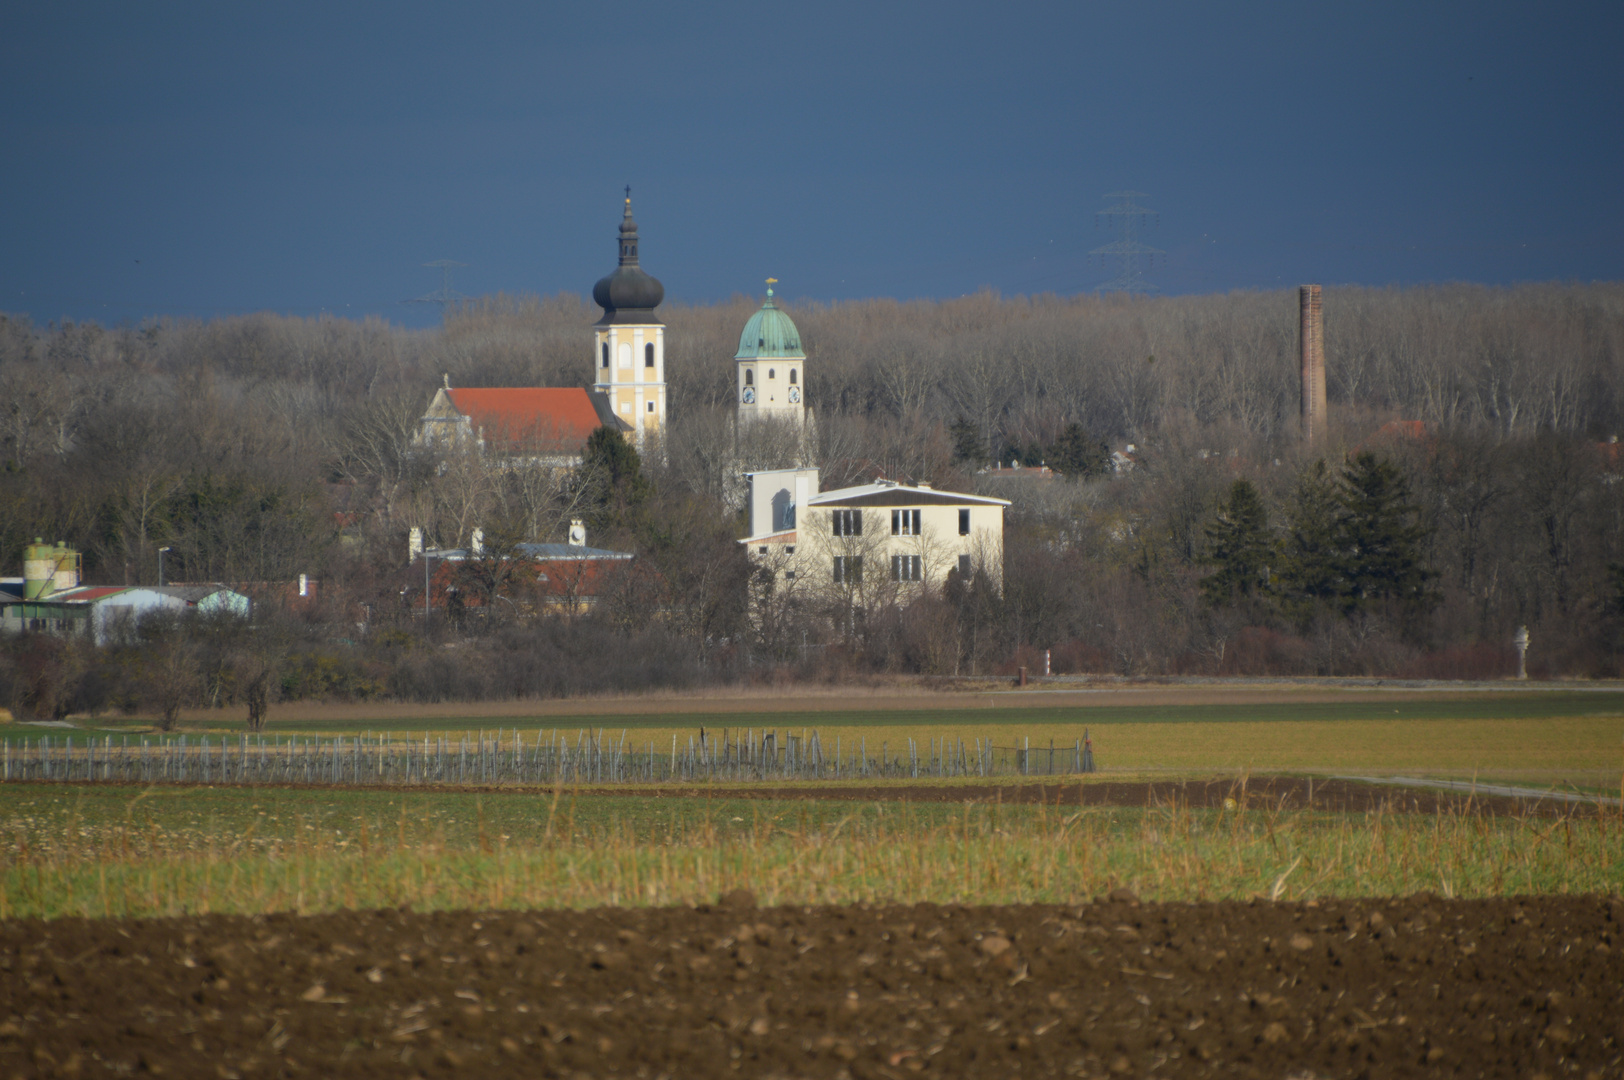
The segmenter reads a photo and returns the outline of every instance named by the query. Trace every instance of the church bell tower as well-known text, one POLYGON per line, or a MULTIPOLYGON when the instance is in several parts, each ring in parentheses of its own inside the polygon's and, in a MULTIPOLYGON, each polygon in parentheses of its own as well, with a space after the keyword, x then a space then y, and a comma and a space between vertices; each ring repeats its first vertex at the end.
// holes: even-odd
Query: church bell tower
POLYGON ((745 324, 735 358, 740 422, 746 423, 763 418, 785 419, 800 423, 805 417, 803 369, 805 358, 797 328, 788 315, 777 307, 772 286, 778 279, 768 277, 765 303, 745 324))
POLYGON ((663 284, 640 269, 637 225, 633 217, 628 185, 618 243, 618 268, 595 284, 592 298, 604 311, 594 328, 595 390, 606 395, 615 415, 633 428, 629 435, 640 452, 646 451, 664 430, 667 419, 666 385, 664 375, 665 325, 657 319, 654 309, 663 301, 663 284))

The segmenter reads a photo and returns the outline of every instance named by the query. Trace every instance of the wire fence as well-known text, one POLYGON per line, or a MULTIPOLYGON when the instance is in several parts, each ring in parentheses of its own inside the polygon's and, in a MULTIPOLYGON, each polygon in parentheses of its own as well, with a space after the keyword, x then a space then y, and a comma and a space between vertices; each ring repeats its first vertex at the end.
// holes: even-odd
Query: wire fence
POLYGON ((1030 737, 1000 746, 990 738, 908 738, 893 749, 886 740, 871 750, 865 736, 845 746, 838 736, 830 747, 815 729, 794 733, 747 729, 736 737, 702 734, 672 738, 670 746, 580 730, 573 740, 557 730, 528 735, 518 730, 407 739, 390 734, 327 737, 200 736, 159 739, 44 737, 15 745, 7 738, 0 749, 0 780, 161 784, 381 785, 386 786, 591 783, 598 784, 717 781, 988 777, 1094 773, 1096 766, 1088 733, 1071 745, 1033 746, 1030 737))

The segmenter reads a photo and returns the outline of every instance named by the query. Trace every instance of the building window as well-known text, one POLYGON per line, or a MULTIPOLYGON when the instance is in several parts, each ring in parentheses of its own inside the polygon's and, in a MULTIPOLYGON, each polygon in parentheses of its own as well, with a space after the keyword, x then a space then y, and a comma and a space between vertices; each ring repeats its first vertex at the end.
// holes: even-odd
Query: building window
POLYGON ((753 370, 747 368, 744 373, 744 385, 749 386, 753 385, 753 370))
POLYGON ((833 562, 833 581, 838 584, 860 584, 862 580, 862 556, 835 556, 833 562))
POLYGON ((770 368, 768 372, 767 376, 769 380, 775 379, 776 374, 775 369, 770 368))
POLYGON ((858 509, 838 509, 832 511, 833 535, 838 536, 862 536, 862 511, 858 509))
POLYGON ((918 555, 893 555, 891 562, 891 575, 893 581, 906 581, 917 582, 922 580, 922 557, 918 555))
POLYGON ((793 555, 795 551, 795 545, 786 545, 785 550, 786 555, 793 555))
POLYGON ((768 547, 764 545, 759 547, 758 551, 760 555, 768 555, 768 547))
POLYGON ((921 535, 921 509, 900 509, 892 511, 892 535, 899 536, 916 536, 921 535))
POLYGON ((653 343, 649 343, 645 345, 644 354, 645 368, 653 368, 655 365, 655 352, 653 343))
POLYGON ((602 345, 601 357, 601 366, 605 368, 609 367, 609 361, 610 353, 608 343, 604 342, 602 345))
POLYGON ((795 571, 791 570, 786 570, 784 576, 786 580, 794 580, 796 576, 795 571))
POLYGON ((651 401, 647 403, 647 412, 652 413, 655 411, 655 403, 651 401))
POLYGON ((970 509, 960 509, 958 513, 958 527, 959 535, 964 536, 969 535, 971 530, 970 521, 970 509))
POLYGON ((967 580, 972 576, 972 557, 967 554, 961 554, 958 560, 958 569, 961 577, 967 580))
POLYGON ((798 374, 797 370, 792 368, 789 372, 789 381, 792 386, 798 383, 798 374))

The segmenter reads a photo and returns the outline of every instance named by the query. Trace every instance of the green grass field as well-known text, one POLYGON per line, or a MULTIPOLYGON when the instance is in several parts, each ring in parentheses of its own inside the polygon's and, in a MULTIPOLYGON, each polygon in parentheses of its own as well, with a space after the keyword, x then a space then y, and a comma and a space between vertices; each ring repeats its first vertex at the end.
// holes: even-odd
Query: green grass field
MULTIPOLYGON (((1289 812, 1097 809, 780 799, 671 798, 577 793, 571 789, 471 793, 439 790, 0 785, 0 917, 294 911, 397 905, 437 908, 704 902, 729 887, 748 886, 766 903, 874 901, 1011 902, 1079 900, 1125 884, 1148 898, 1189 900, 1248 896, 1387 895, 1426 891, 1466 896, 1624 890, 1624 813, 1605 812, 1568 820, 1289 812)), ((274 727, 281 738, 388 730, 401 738, 436 733, 602 729, 660 745, 707 728, 818 729, 826 748, 886 744, 894 755, 908 738, 1071 744, 1087 727, 1107 776, 1200 777, 1265 772, 1473 777, 1619 794, 1624 778, 1624 694, 1547 692, 1390 697, 1375 693, 1350 701, 1023 708, 680 712, 568 716, 310 720, 274 727)), ((3 725, 0 739, 79 738, 90 732, 3 725)), ((205 717, 187 727, 188 738, 234 731, 205 717)), ((101 728, 119 739, 143 730, 133 722, 101 728)))
MULTIPOLYGON (((683 748, 703 725, 715 737, 736 740, 742 731, 818 732, 826 754, 848 758, 861 747, 871 757, 896 757, 912 738, 919 746, 989 743, 1002 747, 1069 748, 1088 735, 1106 772, 1181 776, 1250 771, 1492 780, 1616 793, 1624 770, 1624 702, 1617 694, 1486 694, 1464 700, 1343 702, 1302 705, 1042 709, 944 712, 938 717, 915 710, 864 713, 838 709, 816 713, 704 714, 529 718, 478 718, 445 726, 433 718, 416 718, 414 727, 307 721, 303 726, 273 725, 270 741, 381 733, 400 740, 501 733, 505 740, 562 737, 573 744, 583 730, 663 753, 675 742, 683 748), (1222 710, 1218 719, 1200 719, 1210 710, 1222 710)), ((0 729, 16 753, 48 737, 56 747, 72 737, 81 748, 87 738, 157 742, 164 738, 141 727, 69 731, 11 724, 0 729)), ((193 725, 186 730, 187 739, 232 737, 240 728, 193 725)))
POLYGON ((748 886, 767 904, 872 901, 998 903, 1079 901, 1124 884, 1150 899, 1191 900, 1260 895, 1284 898, 1436 892, 1464 896, 1556 892, 1618 893, 1624 881, 1624 820, 1615 814, 1568 820, 1300 812, 1083 809, 749 800, 658 800, 604 796, 260 790, 183 788, 152 790, 32 785, 1 788, 0 916, 156 916, 190 912, 316 911, 359 907, 478 908, 705 902, 726 889, 748 886))

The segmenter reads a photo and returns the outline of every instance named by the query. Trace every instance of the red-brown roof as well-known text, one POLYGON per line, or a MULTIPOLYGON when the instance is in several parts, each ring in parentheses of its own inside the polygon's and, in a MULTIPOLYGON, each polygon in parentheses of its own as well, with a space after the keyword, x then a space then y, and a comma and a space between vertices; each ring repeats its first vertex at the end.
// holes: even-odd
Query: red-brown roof
MULTIPOLYGON (((585 559, 552 560, 544 564, 522 560, 516 563, 504 591, 519 597, 522 603, 527 593, 545 601, 591 601, 616 581, 615 574, 623 572, 636 572, 630 559, 585 559)), ((448 591, 453 588, 462 589, 464 605, 473 608, 483 607, 484 599, 463 581, 464 563, 444 561, 437 564, 432 571, 431 604, 436 607, 444 606, 448 591)), ((421 561, 412 564, 418 569, 408 572, 405 579, 415 584, 421 583, 421 561)), ((422 605, 420 591, 416 603, 422 605)))
POLYGON ((130 586, 87 586, 48 595, 41 599, 47 602, 68 600, 77 601, 86 601, 100 599, 126 591, 130 586))
POLYGON ((1427 438, 1428 434, 1424 420, 1395 420, 1387 423, 1374 434, 1373 438, 1387 438, 1391 439, 1404 438, 1415 440, 1421 440, 1427 438))
POLYGON ((452 403, 488 441, 542 441, 575 447, 583 442, 602 423, 587 391, 580 388, 544 388, 505 387, 501 388, 457 388, 447 391, 452 403))

